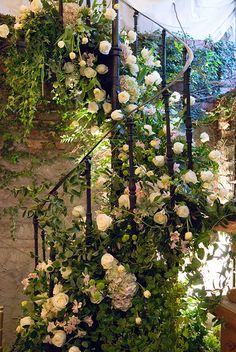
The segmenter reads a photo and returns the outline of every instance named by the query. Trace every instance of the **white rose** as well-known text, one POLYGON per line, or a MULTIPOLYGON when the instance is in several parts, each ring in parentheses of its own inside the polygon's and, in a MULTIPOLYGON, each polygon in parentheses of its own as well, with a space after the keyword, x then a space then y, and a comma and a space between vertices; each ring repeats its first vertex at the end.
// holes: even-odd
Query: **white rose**
POLYGON ((72 271, 71 267, 65 267, 64 269, 64 267, 60 269, 61 274, 63 278, 63 279, 67 280, 70 276, 72 272, 72 271))
POLYGON ((127 35, 129 42, 132 43, 136 41, 137 37, 137 33, 132 30, 130 30, 127 35))
POLYGON ((52 339, 51 340, 52 344, 56 346, 57 347, 61 347, 65 344, 66 340, 66 334, 63 330, 60 330, 56 331, 52 339))
POLYGON ((105 41, 101 41, 99 45, 99 50, 102 54, 107 55, 108 55, 111 49, 111 43, 107 42, 109 41, 103 40, 105 41))
POLYGON ((202 171, 201 174, 201 180, 204 182, 209 182, 213 179, 214 175, 210 170, 206 171, 202 171))
POLYGON ((122 114, 121 110, 114 110, 111 115, 111 118, 116 121, 119 121, 123 119, 123 112, 122 114))
POLYGON ((136 64, 130 64, 129 67, 130 71, 133 76, 136 76, 139 71, 139 66, 136 64))
POLYGON ((106 114, 109 114, 112 110, 112 104, 111 103, 107 103, 107 102, 103 104, 103 109, 106 114))
POLYGON ((20 326, 22 327, 31 325, 35 322, 34 321, 30 316, 25 316, 27 317, 22 317, 24 318, 20 319, 20 326))
POLYGON ((78 347, 74 346, 72 346, 69 350, 68 352, 81 352, 81 351, 78 347))
POLYGON ((88 107, 88 112, 92 113, 93 114, 98 112, 99 108, 99 107, 96 102, 89 102, 88 107))
POLYGON ((69 301, 69 297, 65 293, 61 292, 52 297, 52 303, 56 310, 59 311, 63 310, 65 308, 69 301))
POLYGON ((101 263, 102 267, 106 270, 111 269, 114 265, 115 263, 116 265, 117 261, 111 254, 107 253, 103 255, 101 259, 101 263))
POLYGON ((105 231, 111 226, 112 222, 112 218, 109 216, 105 214, 99 214, 96 219, 97 226, 99 231, 103 231, 103 232, 105 231))
POLYGON ((33 0, 30 4, 30 10, 35 13, 39 12, 43 9, 43 5, 41 1, 42 0, 33 0))
POLYGON ((200 139, 202 143, 205 143, 209 141, 210 140, 209 135, 205 132, 204 132, 200 134, 200 139))
POLYGON ((186 232, 185 235, 185 239, 186 241, 190 241, 191 240, 193 236, 192 232, 186 232))
POLYGON ((120 196, 118 200, 119 206, 119 207, 123 207, 127 209, 130 209, 130 200, 129 195, 125 194, 124 194, 120 196))
POLYGON ((118 94, 118 99, 121 104, 123 103, 127 103, 128 102, 130 98, 130 94, 126 91, 123 91, 118 94))
POLYGON ((171 104, 172 103, 179 102, 181 97, 180 93, 176 91, 172 93, 169 100, 171 104))
POLYGON ((144 297, 148 299, 151 297, 151 292, 149 290, 145 290, 143 293, 144 297))
POLYGON ((85 45, 88 43, 88 38, 87 37, 83 37, 82 40, 82 44, 85 45))
POLYGON ((179 154, 183 153, 184 149, 184 144, 179 142, 175 142, 173 146, 173 149, 174 153, 178 155, 179 154))
POLYGON ((159 84, 161 83, 162 79, 160 75, 157 71, 153 71, 153 72, 145 77, 145 84, 148 85, 153 85, 154 83, 159 84))
POLYGON ((80 206, 75 206, 72 211, 72 215, 75 217, 82 217, 82 218, 86 216, 86 212, 83 206, 79 205, 80 206))
POLYGON ((144 133, 144 134, 149 136, 154 134, 153 129, 152 131, 152 126, 150 125, 146 125, 148 124, 144 125, 144 129, 146 130, 144 133))
POLYGON ((149 58, 150 54, 150 51, 148 49, 144 48, 143 48, 141 52, 141 56, 142 56, 144 60, 145 58, 145 60, 149 58))
POLYGON ((208 156, 210 160, 217 162, 220 160, 221 156, 221 152, 218 150, 212 150, 209 154, 208 156))
POLYGON ((6 24, 2 24, 1 26, 0 24, 0 37, 4 38, 8 38, 7 37, 9 33, 9 28, 6 24))
POLYGON ((96 100, 100 102, 104 100, 106 97, 106 93, 105 91, 98 88, 95 88, 93 91, 94 95, 96 100))
POLYGON ((117 14, 115 10, 111 8, 109 9, 110 8, 106 9, 105 13, 104 15, 106 19, 112 21, 116 18, 117 14))
POLYGON ((69 55, 70 59, 73 60, 76 58, 76 54, 74 52, 70 52, 69 55))
POLYGON ((131 64, 129 65, 134 64, 135 64, 137 60, 136 56, 135 56, 131 54, 131 55, 128 56, 126 60, 126 64, 131 64))
POLYGON ((165 165, 165 157, 161 155, 157 156, 155 156, 152 160, 153 164, 157 167, 161 167, 165 165))
POLYGON ((58 42, 58 47, 62 49, 63 48, 65 47, 65 42, 61 40, 61 41, 58 42))
POLYGON ((196 174, 191 170, 190 170, 184 175, 183 176, 183 180, 187 183, 191 183, 196 184, 198 182, 196 174))
POLYGON ((56 283, 53 289, 53 295, 56 295, 62 292, 63 292, 63 287, 59 282, 57 285, 56 283))
POLYGON ((164 225, 167 223, 168 219, 164 209, 161 211, 157 212, 154 216, 154 220, 157 224, 164 225))
POLYGON ((88 78, 92 78, 96 77, 97 73, 94 69, 90 67, 86 67, 84 71, 84 75, 88 78))
POLYGON ((190 214, 189 209, 187 206, 181 205, 177 207, 176 212, 177 215, 182 218, 187 218, 189 215, 190 214))
POLYGON ((130 113, 134 110, 137 109, 137 105, 133 104, 129 104, 126 109, 128 113, 130 113))
POLYGON ((102 75, 107 73, 108 71, 108 67, 107 66, 103 64, 99 64, 96 69, 98 73, 102 75))

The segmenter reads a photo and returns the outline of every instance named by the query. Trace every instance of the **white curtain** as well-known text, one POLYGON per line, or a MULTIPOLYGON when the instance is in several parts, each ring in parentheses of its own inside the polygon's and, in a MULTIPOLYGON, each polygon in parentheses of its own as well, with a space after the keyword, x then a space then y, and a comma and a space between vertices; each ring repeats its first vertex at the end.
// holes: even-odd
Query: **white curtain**
MULTIPOLYGON (((231 28, 231 38, 235 41, 235 13, 236 9, 235 0, 126 0, 129 4, 166 27, 170 30, 176 32, 180 31, 180 27, 175 14, 173 3, 175 4, 180 21, 186 33, 193 37, 195 39, 204 39, 210 35, 214 41, 218 40, 231 28)), ((27 3, 27 0, 0 0, 0 13, 15 15, 18 14, 20 5, 27 3)), ((121 5, 121 13, 122 25, 132 29, 133 26, 133 11, 125 5, 121 5)), ((141 16, 139 18, 139 30, 143 32, 155 30, 158 27, 141 16)))

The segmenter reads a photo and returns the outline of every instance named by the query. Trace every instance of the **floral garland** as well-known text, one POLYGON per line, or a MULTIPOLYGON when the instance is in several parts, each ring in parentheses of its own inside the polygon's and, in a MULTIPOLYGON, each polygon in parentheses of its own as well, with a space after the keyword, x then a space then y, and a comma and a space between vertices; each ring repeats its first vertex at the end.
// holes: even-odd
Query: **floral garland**
MULTIPOLYGON (((134 152, 137 206, 134 213, 130 212, 128 147, 126 143, 125 118, 126 112, 132 112, 157 90, 162 80, 158 70, 161 65, 157 54, 144 47, 137 57, 133 54, 132 45, 136 39, 136 33, 121 31, 121 90, 118 95, 120 109, 113 111, 103 78, 109 73, 109 64, 103 60, 111 51, 110 36, 111 22, 116 18, 118 7, 112 9, 97 5, 92 10, 68 2, 64 9, 64 31, 57 40, 52 56, 46 61, 56 78, 53 83, 53 99, 59 104, 67 106, 67 102, 76 101, 79 107, 69 128, 74 132, 80 130, 80 121, 85 120, 86 127, 110 126, 111 120, 118 121, 121 138, 115 141, 120 167, 119 174, 110 170, 109 161, 98 175, 94 185, 101 194, 98 211, 93 226, 91 244, 86 233, 85 210, 81 204, 75 206, 72 212, 73 219, 71 228, 66 227, 67 213, 64 201, 56 194, 53 200, 47 199, 50 204, 47 212, 38 211, 39 220, 47 234, 47 243, 53 254, 50 260, 39 263, 37 267, 22 283, 29 300, 22 303, 24 315, 17 328, 18 338, 13 348, 13 352, 46 351, 54 347, 64 352, 112 351, 181 352, 189 351, 192 331, 191 318, 186 313, 189 287, 200 308, 202 320, 206 319, 207 291, 193 286, 202 282, 201 269, 205 253, 204 248, 209 245, 212 228, 225 214, 223 203, 232 197, 220 183, 217 173, 218 163, 222 162, 220 151, 207 148, 209 136, 203 133, 199 144, 193 146, 194 170, 186 170, 187 148, 182 129, 182 120, 176 108, 182 96, 177 92, 172 92, 170 99, 171 115, 172 119, 171 134, 174 156, 174 178, 168 175, 166 152, 166 130, 162 100, 148 105, 134 112, 136 148, 134 152), (110 210, 110 184, 121 192, 117 205, 110 210), (58 71, 51 58, 58 59, 58 71), (170 196, 172 186, 175 191, 174 197, 170 196), (178 277, 185 272, 183 281, 178 277), (50 282, 54 289, 49 291, 50 282)), ((33 0, 30 9, 36 16, 32 19, 29 15, 29 8, 24 8, 15 26, 17 30, 26 30, 37 18, 50 12, 52 8, 44 2, 33 0)), ((190 104, 194 104, 193 96, 190 104)))

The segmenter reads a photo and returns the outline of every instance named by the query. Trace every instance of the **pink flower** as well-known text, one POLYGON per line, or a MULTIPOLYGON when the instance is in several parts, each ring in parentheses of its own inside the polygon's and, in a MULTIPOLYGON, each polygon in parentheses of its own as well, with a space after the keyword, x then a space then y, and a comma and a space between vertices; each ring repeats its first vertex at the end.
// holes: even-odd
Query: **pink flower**
POLYGON ((86 336, 86 332, 81 330, 80 329, 75 337, 84 338, 82 337, 86 336))
POLYGON ((173 232, 171 232, 170 235, 171 236, 170 240, 172 241, 171 248, 172 249, 176 248, 176 243, 179 241, 180 233, 177 231, 173 232))
POLYGON ((86 316, 84 319, 84 321, 90 328, 93 324, 92 316, 86 316))
POLYGON ((82 274, 84 275, 84 279, 83 280, 85 285, 88 285, 90 280, 90 276, 86 274, 87 275, 82 274))
POLYGON ((48 334, 49 333, 53 331, 55 328, 56 330, 56 326, 54 322, 49 322, 47 329, 48 334))
POLYGON ((23 285, 23 289, 26 290, 29 285, 29 280, 30 279, 26 278, 22 280, 21 283, 23 285))
POLYGON ((75 300, 73 301, 73 305, 72 309, 73 313, 78 313, 78 311, 82 306, 82 302, 77 302, 77 300, 75 300))

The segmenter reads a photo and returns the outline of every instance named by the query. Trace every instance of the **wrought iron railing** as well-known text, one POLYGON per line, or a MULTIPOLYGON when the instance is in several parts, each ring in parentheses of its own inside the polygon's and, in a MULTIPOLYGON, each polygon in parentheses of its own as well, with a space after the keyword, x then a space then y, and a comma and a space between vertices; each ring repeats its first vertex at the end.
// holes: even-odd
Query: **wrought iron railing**
MULTIPOLYGON (((162 29, 162 87, 158 92, 154 92, 153 95, 140 105, 127 114, 124 118, 127 130, 127 143, 129 147, 129 191, 131 212, 136 208, 136 191, 134 165, 134 153, 133 149, 134 143, 134 127, 133 114, 148 104, 162 97, 164 101, 166 128, 167 148, 167 163, 169 176, 173 176, 174 171, 173 168, 174 163, 171 136, 170 111, 169 99, 170 95, 169 89, 183 76, 183 96, 184 118, 186 129, 186 138, 188 154, 188 168, 193 169, 192 150, 192 127, 190 101, 190 66, 193 59, 193 53, 189 46, 182 40, 158 23, 128 4, 124 1, 121 1, 134 11, 134 30, 137 31, 139 14, 143 16, 157 25, 162 29), (171 82, 167 83, 167 46, 166 42, 167 35, 171 36, 177 41, 183 45, 183 68, 171 82)), ((113 138, 119 121, 113 121, 111 129, 104 134, 93 146, 91 149, 82 156, 76 167, 71 170, 60 179, 48 194, 47 199, 55 196, 61 187, 72 175, 77 173, 78 177, 82 176, 81 165, 85 165, 85 171, 83 175, 86 181, 86 223, 87 241, 91 242, 92 222, 91 171, 92 154, 97 147, 107 138, 111 135, 111 148, 115 142, 113 138)), ((113 21, 112 32, 112 76, 111 99, 113 111, 118 108, 119 75, 120 67, 119 26, 119 16, 113 21)), ((40 205, 35 211, 33 218, 34 238, 34 251, 35 267, 39 262, 39 247, 40 239, 39 233, 41 230, 42 252, 42 260, 46 261, 46 234, 45 229, 40 226, 38 216, 48 201, 44 199, 40 205)), ((59 11, 62 18, 63 16, 63 1, 59 0, 59 11)), ((116 157, 113 151, 112 159, 112 167, 115 168, 114 159, 116 157)), ((113 0, 111 5, 119 4, 119 0, 113 0)), ((138 48, 138 43, 136 43, 135 50, 137 54, 138 48)), ((86 1, 88 7, 91 1, 86 1)), ((51 293, 53 288, 51 283, 50 288, 51 293)), ((174 194, 173 187, 170 193, 174 194)), ((51 260, 53 255, 51 252, 51 260)))

